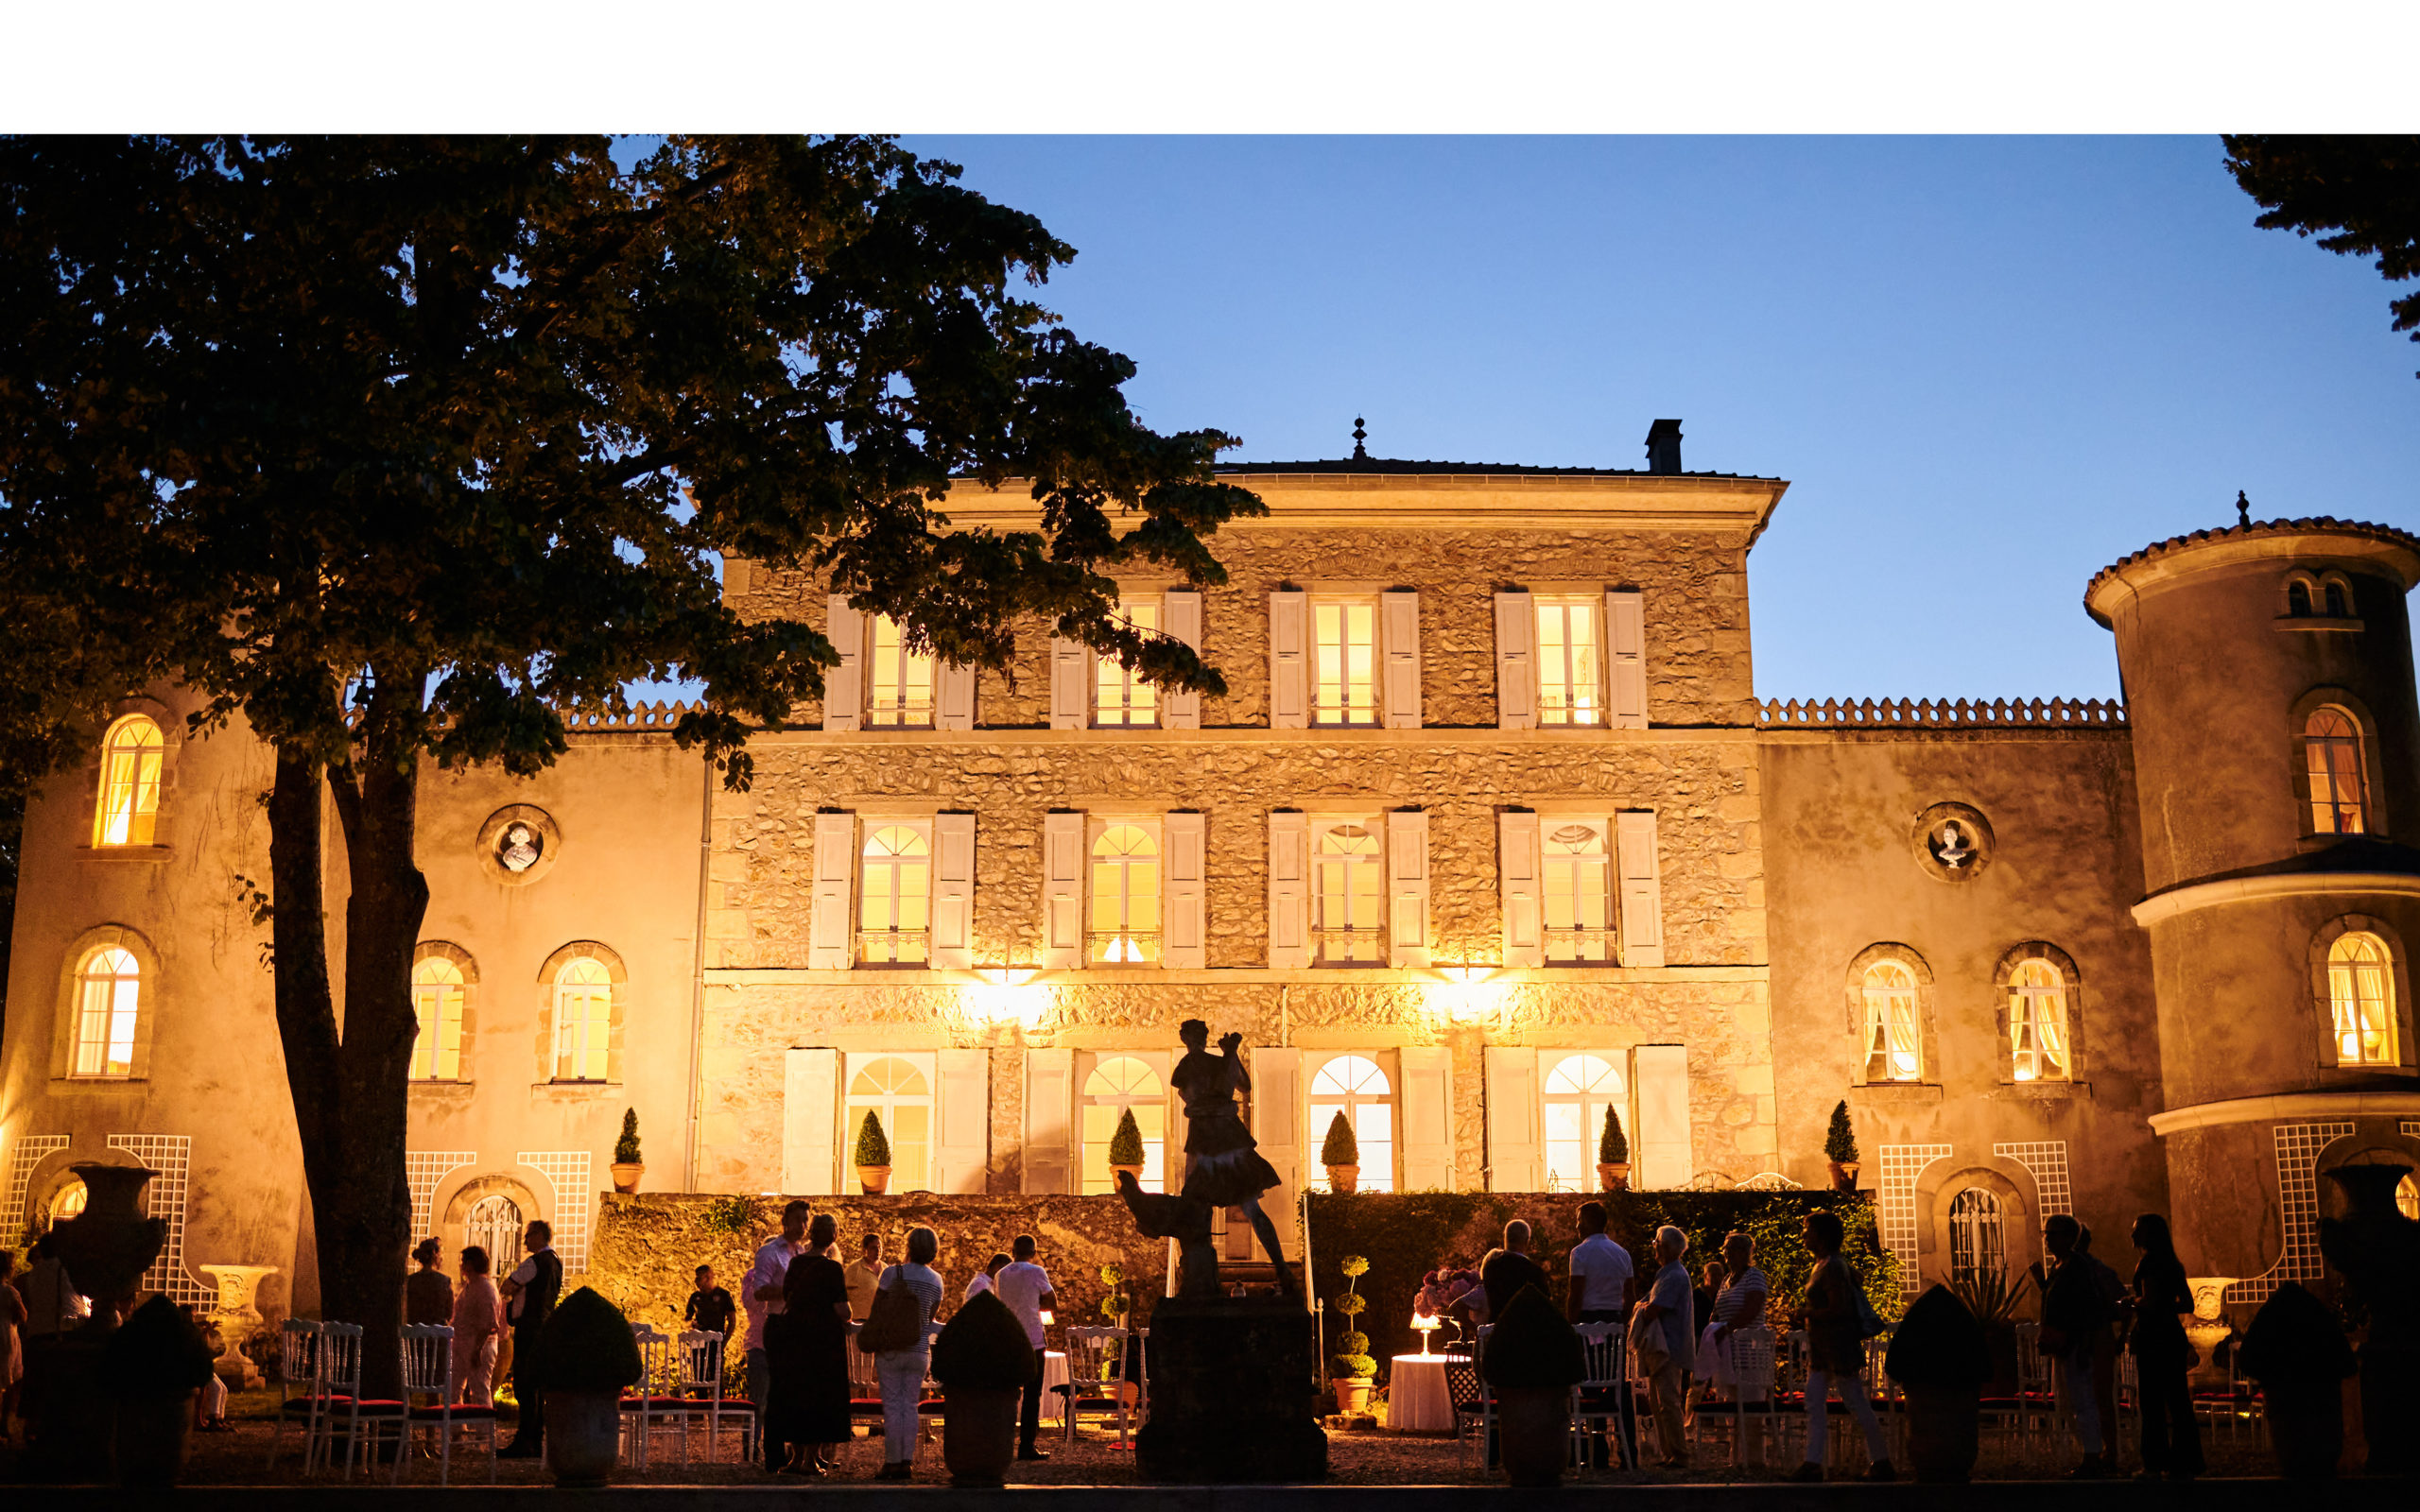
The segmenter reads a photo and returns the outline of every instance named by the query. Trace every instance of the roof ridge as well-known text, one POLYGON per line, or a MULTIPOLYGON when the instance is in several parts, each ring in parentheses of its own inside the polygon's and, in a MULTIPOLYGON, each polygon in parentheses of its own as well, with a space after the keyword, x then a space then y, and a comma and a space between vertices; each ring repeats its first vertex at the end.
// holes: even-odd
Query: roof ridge
POLYGON ((2088 582, 2083 593, 2087 601, 2102 581, 2121 570, 2172 551, 2215 541, 2316 530, 2342 530, 2363 532, 2390 539, 2420 551, 2420 537, 2402 528, 2373 522, 2343 520, 2329 515, 2251 522, 2195 530, 2152 543, 2100 570, 2088 582))

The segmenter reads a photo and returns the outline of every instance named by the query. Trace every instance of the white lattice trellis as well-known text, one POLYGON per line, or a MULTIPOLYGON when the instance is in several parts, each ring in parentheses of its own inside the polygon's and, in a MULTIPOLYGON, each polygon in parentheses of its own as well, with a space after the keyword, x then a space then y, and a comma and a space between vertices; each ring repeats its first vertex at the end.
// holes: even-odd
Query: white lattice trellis
POLYGON ((2231 1302, 2263 1302, 2283 1280, 2308 1281, 2325 1273, 2317 1235, 2318 1208, 2315 1171, 2318 1155, 2333 1141, 2352 1136, 2356 1127, 2351 1122, 2279 1125, 2274 1128, 2275 1159, 2279 1187, 2282 1250, 2278 1261, 2261 1276, 2238 1281, 2225 1289, 2224 1301, 2231 1302))
POLYGON ((476 1152, 448 1152, 406 1151, 406 1171, 412 1208, 411 1233, 415 1242, 433 1233, 433 1204, 436 1194, 445 1177, 454 1171, 475 1164, 476 1152))
POLYGON ((159 1257, 144 1279, 144 1288, 166 1294, 173 1302, 209 1302, 216 1297, 216 1289, 193 1278, 184 1265, 184 1234, 188 1197, 192 1138, 188 1136, 144 1134, 112 1134, 106 1139, 108 1147, 126 1152, 138 1162, 157 1173, 145 1188, 147 1215, 165 1219, 168 1233, 159 1257))
POLYGON ((33 1170, 44 1158, 70 1145, 70 1135, 22 1136, 10 1148, 5 1186, 5 1208, 0 1208, 0 1242, 13 1246, 26 1226, 26 1201, 33 1170))
POLYGON ((555 1207, 552 1242, 566 1274, 585 1271, 596 1195, 590 1189, 591 1155, 586 1152, 520 1152, 516 1161, 543 1175, 554 1188, 555 1207))
POLYGON ((2002 1143, 1994 1144, 1994 1155, 2023 1166, 2033 1179, 2042 1218, 2072 1212, 2067 1144, 2063 1142, 2002 1143))
POLYGON ((1915 1191, 1923 1171, 1933 1162, 1949 1158, 1953 1150, 1949 1144, 1880 1145, 1880 1173, 1877 1190, 1877 1211, 1883 1246, 1899 1259, 1904 1294, 1913 1296, 1919 1289, 1919 1250, 1915 1191))

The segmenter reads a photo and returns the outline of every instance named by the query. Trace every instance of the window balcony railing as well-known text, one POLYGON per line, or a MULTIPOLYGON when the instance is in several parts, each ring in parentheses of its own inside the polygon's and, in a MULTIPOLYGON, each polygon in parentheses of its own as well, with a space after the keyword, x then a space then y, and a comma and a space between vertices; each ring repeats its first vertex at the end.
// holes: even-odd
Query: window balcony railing
POLYGON ((1338 966, 1383 964, 1387 951, 1387 932, 1382 926, 1322 927, 1313 930, 1318 964, 1338 966))
POLYGON ((1614 930, 1599 927, 1547 927, 1542 931, 1544 958, 1550 965, 1596 965, 1612 963, 1615 955, 1616 936, 1614 930))
POLYGON ((1102 964, 1152 964, 1162 960, 1161 936, 1157 931, 1117 930, 1090 932, 1087 936, 1087 960, 1102 964))
POLYGON ((922 968, 929 963, 929 931, 887 929, 883 930, 862 930, 857 933, 857 961, 860 966, 881 968, 922 968))
POLYGON ((889 700, 870 705, 865 715, 865 727, 871 729, 933 729, 935 722, 935 709, 931 699, 920 700, 889 700))

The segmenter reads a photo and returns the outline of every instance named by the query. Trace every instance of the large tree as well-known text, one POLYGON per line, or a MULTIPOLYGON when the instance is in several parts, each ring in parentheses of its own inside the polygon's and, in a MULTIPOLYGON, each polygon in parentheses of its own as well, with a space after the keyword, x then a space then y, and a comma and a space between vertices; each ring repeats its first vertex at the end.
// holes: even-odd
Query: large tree
MULTIPOLYGON (((2319 235, 2319 247, 2335 253, 2376 257, 2375 266, 2390 283, 2420 278, 2420 136, 2309 136, 2226 134, 2227 166, 2241 188, 2266 209, 2254 224, 2264 229, 2289 229, 2305 237, 2319 235)), ((2412 332, 2411 340, 2420 341, 2420 291, 2392 301, 2393 330, 2412 332)))
POLYGON ((706 695, 674 732, 745 784, 748 734, 820 694, 831 644, 803 622, 738 619, 719 598, 717 555, 819 571, 942 659, 1004 668, 1018 623, 1038 620, 1172 687, 1222 688, 1194 652, 1118 621, 1113 570, 1138 561, 1206 585, 1224 577, 1202 538, 1258 501, 1211 477, 1220 433, 1154 434, 1125 404, 1128 359, 1077 339, 1021 290, 1074 255, 1036 220, 958 186, 957 171, 880 139, 669 139, 624 170, 602 137, 496 139, 11 140, 0 143, 0 327, 14 343, 0 369, 0 573, 15 622, 98 649, 82 683, 0 701, 27 750, 144 679, 170 674, 208 697, 202 727, 237 713, 277 753, 268 799, 274 999, 313 1209, 325 1313, 366 1325, 372 1389, 389 1395, 409 1219, 405 1154, 412 955, 428 896, 413 853, 417 780, 425 764, 496 763, 526 776, 564 750, 565 709, 619 706, 632 679, 700 679, 706 695), (1038 531, 952 531, 937 508, 950 484, 1030 480, 1038 531), (322 907, 323 806, 337 815, 346 884, 341 992, 334 991, 322 907))

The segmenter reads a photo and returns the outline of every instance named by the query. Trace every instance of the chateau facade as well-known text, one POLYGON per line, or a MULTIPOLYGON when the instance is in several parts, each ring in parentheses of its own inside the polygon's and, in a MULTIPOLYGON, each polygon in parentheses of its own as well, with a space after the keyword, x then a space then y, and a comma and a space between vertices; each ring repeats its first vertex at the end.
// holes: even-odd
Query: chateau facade
MULTIPOLYGON (((1357 1137, 1361 1189, 1591 1190, 1606 1110, 1619 1115, 1637 1187, 1828 1182, 1823 1135, 1834 1103, 1848 1101, 1887 1243, 1922 1280, 2031 1262, 2043 1216, 2073 1211, 2119 1248, 2135 1211, 2172 1211, 2188 1265, 2254 1300, 2281 1279, 2316 1279, 2321 1168, 2420 1149, 2406 941, 2420 935, 2420 730, 2404 595, 2420 577, 2420 541, 2392 528, 2319 520, 2241 524, 2154 545, 2094 578, 2086 610, 2115 631, 2127 704, 1760 705, 1751 682, 1747 556, 1788 485, 1679 470, 1676 424, 1644 473, 1349 460, 1222 469, 1270 507, 1216 538, 1231 581, 1205 593, 1145 575, 1119 583, 1134 622, 1196 644, 1227 677, 1225 697, 1163 694, 1032 627, 1011 678, 929 665, 816 581, 729 560, 724 591, 741 611, 805 617, 843 651, 824 705, 757 739, 752 789, 728 794, 654 711, 583 728, 543 777, 428 772, 419 840, 432 896, 414 979, 422 1018, 407 1170, 416 1232, 494 1244, 542 1215, 578 1272, 625 1108, 638 1110, 648 1190, 825 1194, 855 1181, 850 1147, 870 1111, 888 1132, 895 1192, 1108 1192, 1108 1140, 1132 1111, 1152 1185, 1173 1176, 1183 1133, 1167 1076, 1183 1019, 1243 1035, 1257 1139, 1292 1191, 1322 1181, 1322 1139, 1340 1113, 1357 1137)), ((207 1263, 278 1264, 270 1310, 317 1305, 307 1210, 252 890, 267 884, 268 752, 241 730, 187 739, 191 696, 172 686, 124 705, 86 767, 55 779, 28 808, 0 1069, 0 1232, 9 1242, 79 1200, 71 1161, 141 1160, 173 1231, 153 1283, 197 1298, 207 1263)), ((948 508, 958 528, 1030 526, 1022 492, 960 490, 948 508)))

